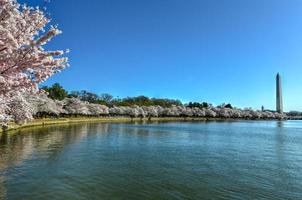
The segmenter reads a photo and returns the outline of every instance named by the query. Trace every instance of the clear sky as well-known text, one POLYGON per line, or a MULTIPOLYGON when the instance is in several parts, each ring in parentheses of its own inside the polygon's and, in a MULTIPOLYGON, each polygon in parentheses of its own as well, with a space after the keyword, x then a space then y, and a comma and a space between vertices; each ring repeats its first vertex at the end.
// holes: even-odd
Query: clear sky
MULTIPOLYGON (((58 82, 68 90, 79 90, 83 89, 98 93, 109 93, 120 97, 142 95, 157 97, 177 98, 185 102, 192 101, 205 101, 217 104, 225 102, 240 107, 247 107, 260 108, 263 104, 266 108, 275 109, 275 75, 279 71, 283 80, 284 106, 286 111, 293 110, 302 110, 302 0, 296 0, 84 0, 53 0, 47 6, 54 23, 58 24, 63 34, 54 39, 48 47, 52 49, 72 49, 69 55, 71 67, 49 79, 46 84, 58 82)), ((33 6, 42 5, 43 0, 22 0, 33 6)))

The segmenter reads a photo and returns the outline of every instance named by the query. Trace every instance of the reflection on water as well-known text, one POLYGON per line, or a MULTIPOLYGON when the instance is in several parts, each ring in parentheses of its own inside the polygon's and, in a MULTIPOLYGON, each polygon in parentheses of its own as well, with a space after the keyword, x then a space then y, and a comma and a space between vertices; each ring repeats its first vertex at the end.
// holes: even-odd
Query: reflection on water
POLYGON ((282 128, 284 123, 283 121, 277 121, 277 127, 282 128))
POLYGON ((0 135, 0 199, 172 199, 302 199, 302 121, 275 122, 271 121, 256 122, 248 121, 240 122, 182 123, 171 123, 143 124, 139 123, 119 124, 109 124, 95 123, 55 126, 18 131, 17 133, 0 135))

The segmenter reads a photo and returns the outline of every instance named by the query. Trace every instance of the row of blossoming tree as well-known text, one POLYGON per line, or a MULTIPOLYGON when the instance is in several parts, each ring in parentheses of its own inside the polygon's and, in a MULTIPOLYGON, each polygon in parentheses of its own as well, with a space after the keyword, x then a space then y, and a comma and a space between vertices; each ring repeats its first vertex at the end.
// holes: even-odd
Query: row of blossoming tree
POLYGON ((24 122, 32 117, 31 107, 21 94, 27 92, 34 94, 40 92, 37 85, 67 66, 67 58, 63 57, 64 51, 47 51, 42 47, 53 37, 61 33, 55 26, 48 26, 50 20, 41 9, 24 5, 20 5, 16 0, 0 0, 0 123, 3 124, 10 120, 14 120, 20 122, 24 122))
POLYGON ((162 117, 195 117, 216 118, 253 119, 282 119, 286 116, 275 112, 265 111, 255 111, 251 109, 242 109, 225 107, 221 106, 215 107, 211 105, 205 108, 195 107, 190 107, 187 105, 173 105, 169 107, 155 106, 115 106, 109 107, 99 104, 89 103, 86 101, 82 101, 78 98, 66 98, 61 101, 48 98, 46 94, 39 94, 37 95, 24 95, 24 99, 32 106, 32 115, 38 118, 41 117, 47 117, 74 116, 72 117, 81 116, 93 116, 97 117, 108 116, 117 116, 134 118, 135 117, 143 118, 162 117))

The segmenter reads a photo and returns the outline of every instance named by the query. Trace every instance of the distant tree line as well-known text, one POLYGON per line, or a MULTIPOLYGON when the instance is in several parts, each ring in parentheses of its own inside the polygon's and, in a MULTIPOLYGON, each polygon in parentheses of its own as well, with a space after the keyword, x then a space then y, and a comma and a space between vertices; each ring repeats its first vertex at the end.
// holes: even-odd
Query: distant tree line
MULTIPOLYGON (((85 90, 77 91, 73 91, 69 92, 62 87, 59 83, 56 83, 51 86, 43 86, 42 89, 48 93, 48 97, 54 100, 58 100, 62 101, 66 98, 78 98, 79 100, 94 104, 105 105, 109 107, 118 106, 158 106, 165 107, 180 106, 184 105, 190 108, 201 108, 199 109, 211 107, 213 105, 206 102, 189 102, 188 104, 184 104, 179 100, 175 99, 159 98, 151 98, 144 96, 131 97, 121 98, 114 98, 112 94, 104 93, 99 95, 85 90)), ((228 108, 232 109, 234 107, 229 103, 227 104, 222 104, 217 107, 224 108, 228 108)))
POLYGON ((187 105, 178 100, 169 99, 149 98, 144 96, 121 98, 115 98, 109 94, 104 94, 98 95, 94 93, 83 90, 81 91, 74 91, 69 93, 57 83, 50 87, 42 87, 49 94, 28 95, 24 94, 24 100, 31 106, 32 116, 37 118, 50 117, 89 116, 100 117, 105 116, 112 117, 116 116, 127 117, 135 117, 151 119, 153 117, 181 117, 183 118, 190 117, 218 118, 225 119, 285 119, 287 115, 269 111, 253 110, 250 108, 241 109, 234 107, 230 104, 223 104, 215 106, 206 102, 189 102, 187 105))
MULTIPOLYGON (((114 98, 111 94, 105 93, 99 95, 85 90, 77 91, 71 91, 70 93, 62 87, 58 82, 49 87, 45 86, 41 88, 48 93, 48 97, 54 100, 63 100, 66 98, 77 98, 81 100, 89 103, 105 105, 109 107, 118 106, 135 106, 133 105, 142 106, 153 106, 170 107, 174 105, 178 106, 183 105, 181 101, 172 99, 160 98, 151 98, 144 96, 131 97, 121 98, 114 98)), ((201 105, 208 105, 206 102, 201 105)))
POLYGON ((298 117, 302 117, 302 112, 298 111, 291 111, 287 113, 287 116, 298 117))

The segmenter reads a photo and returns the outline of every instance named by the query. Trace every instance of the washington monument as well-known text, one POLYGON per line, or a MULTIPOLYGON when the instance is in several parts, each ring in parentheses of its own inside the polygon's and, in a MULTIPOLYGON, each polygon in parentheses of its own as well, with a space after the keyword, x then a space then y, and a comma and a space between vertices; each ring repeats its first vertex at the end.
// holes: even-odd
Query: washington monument
POLYGON ((283 105, 282 92, 281 77, 279 74, 280 73, 277 73, 276 80, 276 111, 279 113, 283 113, 283 105))

